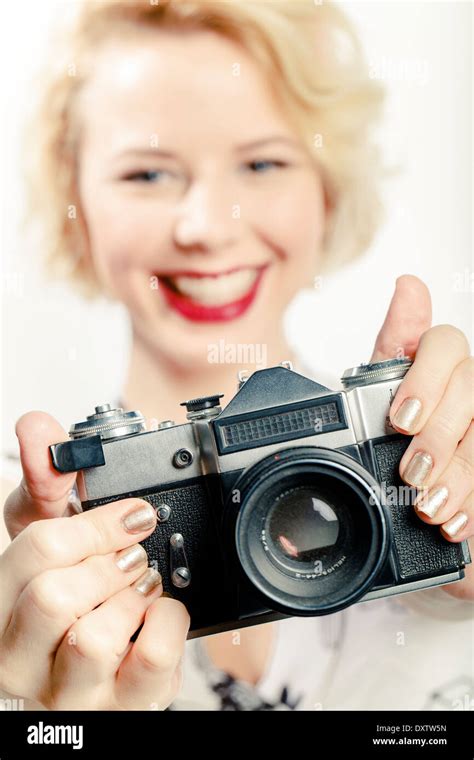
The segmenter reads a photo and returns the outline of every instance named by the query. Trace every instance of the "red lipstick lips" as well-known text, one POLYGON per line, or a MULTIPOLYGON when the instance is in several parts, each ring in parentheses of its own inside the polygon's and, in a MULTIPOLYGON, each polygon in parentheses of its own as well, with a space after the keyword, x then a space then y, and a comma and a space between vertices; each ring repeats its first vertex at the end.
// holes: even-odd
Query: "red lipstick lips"
MULTIPOLYGON (((259 269, 254 282, 249 290, 244 296, 233 302, 216 306, 210 306, 194 301, 191 297, 178 292, 173 286, 169 279, 161 277, 159 279, 160 289, 169 307, 176 311, 188 320, 196 322, 205 322, 228 321, 235 319, 243 315, 250 307, 255 299, 267 264, 259 269)), ((216 275, 194 273, 190 273, 186 276, 203 277, 220 276, 216 275)))

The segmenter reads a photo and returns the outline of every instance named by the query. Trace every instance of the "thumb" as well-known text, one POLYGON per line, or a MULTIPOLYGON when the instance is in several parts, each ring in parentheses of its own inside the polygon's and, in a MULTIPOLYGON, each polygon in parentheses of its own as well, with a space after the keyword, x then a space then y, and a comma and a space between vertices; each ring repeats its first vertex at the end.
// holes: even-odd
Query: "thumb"
POLYGON ((53 468, 48 446, 52 444, 70 439, 62 427, 52 416, 40 411, 32 411, 20 417, 16 424, 15 431, 19 442, 21 463, 23 471, 23 477, 19 486, 10 494, 5 503, 5 524, 12 539, 31 522, 39 519, 63 516, 68 505, 70 492, 76 479, 76 473, 61 474, 53 468))
POLYGON ((428 289, 424 282, 414 275, 403 275, 396 280, 396 287, 384 322, 376 339, 370 363, 406 356, 412 358, 415 354, 422 334, 430 328, 432 317, 431 297, 428 289))

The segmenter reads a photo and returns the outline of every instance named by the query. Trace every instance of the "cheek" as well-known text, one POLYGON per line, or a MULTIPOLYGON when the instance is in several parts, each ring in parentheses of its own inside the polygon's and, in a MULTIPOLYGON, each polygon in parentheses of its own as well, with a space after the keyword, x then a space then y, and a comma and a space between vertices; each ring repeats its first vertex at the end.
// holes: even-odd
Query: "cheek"
POLYGON ((137 269, 142 270, 147 269, 150 262, 155 261, 161 250, 165 250, 166 225, 160 223, 155 210, 151 210, 143 201, 134 201, 129 198, 125 199, 109 198, 103 193, 100 203, 85 205, 86 218, 90 241, 92 258, 97 272, 102 282, 110 287, 129 275, 132 270, 137 269))
POLYGON ((275 185, 266 195, 253 205, 252 212, 254 226, 275 250, 279 250, 286 265, 286 276, 290 276, 292 280, 304 283, 315 273, 324 234, 325 220, 324 194, 321 184, 311 176, 302 180, 275 185))

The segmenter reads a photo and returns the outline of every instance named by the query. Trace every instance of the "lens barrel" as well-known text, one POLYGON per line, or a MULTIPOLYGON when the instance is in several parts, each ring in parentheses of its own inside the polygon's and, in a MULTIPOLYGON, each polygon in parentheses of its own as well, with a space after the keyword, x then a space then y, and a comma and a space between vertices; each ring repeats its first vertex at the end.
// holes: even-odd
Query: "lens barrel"
POLYGON ((240 493, 240 504, 226 504, 227 520, 233 520, 233 537, 238 561, 246 577, 264 598, 268 607, 289 615, 312 616, 332 613, 355 603, 369 590, 386 561, 390 542, 389 520, 384 504, 383 492, 376 480, 360 463, 345 453, 319 447, 295 447, 267 457, 243 472, 233 487, 233 494, 240 493))

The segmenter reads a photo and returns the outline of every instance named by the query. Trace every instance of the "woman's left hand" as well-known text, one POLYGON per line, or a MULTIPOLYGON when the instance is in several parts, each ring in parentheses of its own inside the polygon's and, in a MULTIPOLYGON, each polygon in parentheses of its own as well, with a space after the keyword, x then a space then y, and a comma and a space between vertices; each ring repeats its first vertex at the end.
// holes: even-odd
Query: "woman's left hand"
MULTIPOLYGON (((473 494, 474 408, 474 362, 466 336, 456 327, 449 325, 431 326, 431 301, 428 289, 422 281, 412 275, 405 275, 397 279, 396 288, 384 323, 377 337, 371 362, 405 356, 415 359, 399 387, 390 409, 391 424, 399 432, 414 436, 400 463, 400 475, 404 481, 420 490, 415 503, 416 514, 425 524, 438 525, 444 539, 455 544, 468 538, 471 554, 474 560, 474 498, 473 494)), ((461 599, 474 599, 474 572, 472 563, 466 567, 464 580, 441 587, 450 594, 461 599)))

